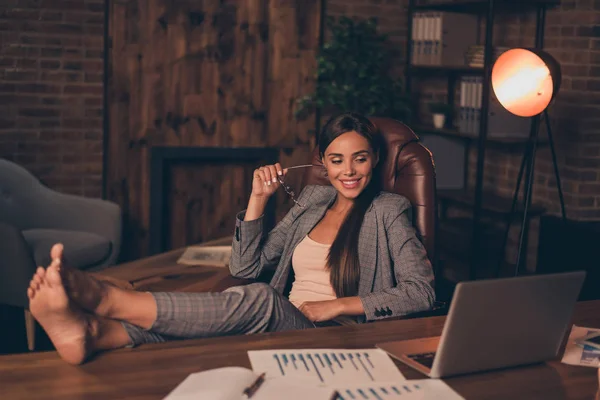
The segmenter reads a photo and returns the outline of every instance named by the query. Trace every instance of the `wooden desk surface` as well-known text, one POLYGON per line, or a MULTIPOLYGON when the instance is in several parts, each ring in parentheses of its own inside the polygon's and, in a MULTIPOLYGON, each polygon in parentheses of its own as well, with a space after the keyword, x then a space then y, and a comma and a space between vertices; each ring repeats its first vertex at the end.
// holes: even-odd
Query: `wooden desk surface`
MULTIPOLYGON (((203 292, 210 291, 221 291, 229 287, 250 282, 249 280, 235 278, 230 275, 228 269, 220 267, 192 266, 176 264, 185 249, 181 248, 157 255, 108 268, 93 274, 97 277, 110 280, 122 286, 139 290, 162 291, 203 292)), ((201 245, 231 245, 231 236, 204 243, 201 245)))
MULTIPOLYGON (((132 349, 123 349, 101 354, 83 366, 72 366, 61 361, 55 352, 0 356, 0 399, 161 399, 191 373, 226 366, 250 366, 246 351, 256 349, 333 347, 338 348, 371 348, 378 342, 440 335, 445 317, 434 317, 408 320, 385 321, 348 327, 319 328, 314 330, 180 341, 142 346, 132 349)), ((598 388, 597 369, 565 365, 556 360, 547 363, 451 378, 444 380, 459 393, 469 399, 592 399, 598 388)), ((579 325, 600 328, 600 301, 577 303, 573 322, 579 325)), ((408 379, 424 378, 418 373, 397 362, 396 364, 408 379)))

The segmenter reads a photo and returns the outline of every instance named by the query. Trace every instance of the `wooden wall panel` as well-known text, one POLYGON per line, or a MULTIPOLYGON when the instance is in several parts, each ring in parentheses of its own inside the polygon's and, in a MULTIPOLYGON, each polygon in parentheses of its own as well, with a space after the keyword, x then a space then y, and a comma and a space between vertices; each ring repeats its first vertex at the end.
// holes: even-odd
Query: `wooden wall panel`
POLYGON ((191 243, 197 243, 218 238, 232 234, 234 230, 236 212, 246 207, 251 189, 252 174, 255 167, 254 163, 232 163, 228 161, 223 163, 199 164, 184 164, 173 167, 171 173, 172 186, 170 193, 171 204, 169 206, 171 213, 169 220, 169 231, 170 247, 175 248, 184 246, 191 243))
MULTIPOLYGON (((124 0, 112 3, 110 27, 112 36, 110 131, 108 186, 110 197, 122 205, 125 215, 124 260, 147 256, 150 198, 149 154, 152 146, 245 147, 280 147, 283 166, 306 162, 314 142, 314 119, 298 121, 294 118, 295 99, 312 90, 315 58, 318 47, 322 0, 202 0, 124 0)), ((171 177, 177 184, 177 193, 192 193, 206 204, 243 171, 248 172, 259 165, 231 166, 214 171, 210 164, 187 175, 180 171, 171 177), (215 175, 224 182, 219 186, 214 183, 215 175), (203 187, 212 187, 212 191, 194 191, 203 187)), ((186 230, 183 215, 191 215, 182 201, 175 199, 172 203, 172 231, 186 230)), ((207 232, 203 230, 171 235, 173 245, 182 246, 187 241, 207 237, 207 232)), ((208 226, 220 226, 218 215, 232 215, 240 206, 235 202, 225 202, 220 210, 210 212, 217 219, 208 226)), ((283 214, 292 204, 284 193, 277 194, 277 215, 283 214)), ((289 175, 289 183, 299 191, 301 172, 289 175)), ((203 208, 191 218, 206 218, 203 208)))

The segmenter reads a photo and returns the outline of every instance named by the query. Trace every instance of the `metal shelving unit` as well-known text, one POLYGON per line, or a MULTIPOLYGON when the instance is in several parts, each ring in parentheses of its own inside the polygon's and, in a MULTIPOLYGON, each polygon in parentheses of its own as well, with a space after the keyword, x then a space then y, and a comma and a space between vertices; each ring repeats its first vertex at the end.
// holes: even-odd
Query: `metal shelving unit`
MULTIPOLYGON (((475 187, 472 193, 466 193, 465 198, 472 199, 473 220, 469 274, 470 279, 476 279, 479 259, 478 249, 481 237, 481 221, 484 195, 483 184, 486 144, 496 144, 512 146, 530 146, 532 137, 539 123, 539 118, 532 119, 529 138, 520 139, 510 138, 502 139, 492 138, 488 139, 488 115, 491 85, 491 72, 493 64, 493 37, 494 19, 497 12, 509 12, 513 13, 536 12, 536 30, 535 47, 541 49, 543 45, 544 26, 547 7, 559 4, 558 0, 464 0, 430 1, 424 4, 414 0, 409 0, 408 6, 406 63, 405 67, 407 92, 412 94, 412 79, 416 77, 425 78, 432 76, 443 76, 447 78, 447 103, 453 107, 457 80, 463 75, 483 75, 481 116, 478 135, 461 133, 453 129, 436 129, 432 127, 415 125, 414 132, 448 136, 465 140, 465 147, 477 142, 477 165, 475 187), (485 17, 484 54, 484 67, 480 68, 466 66, 455 67, 411 65, 413 13, 424 11, 441 11, 474 14, 485 17)), ((451 117, 448 122, 449 126, 453 126, 451 117)), ((440 200, 444 200, 442 191, 439 196, 440 200)), ((527 246, 523 246, 526 252, 527 246)))

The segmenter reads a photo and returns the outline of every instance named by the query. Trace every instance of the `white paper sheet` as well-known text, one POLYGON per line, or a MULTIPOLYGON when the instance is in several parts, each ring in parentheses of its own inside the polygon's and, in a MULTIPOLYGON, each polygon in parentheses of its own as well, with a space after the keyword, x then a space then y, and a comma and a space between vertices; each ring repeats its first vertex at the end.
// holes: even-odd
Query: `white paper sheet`
POLYGON ((396 382, 406 380, 387 353, 379 349, 291 349, 289 350, 271 350, 249 351, 248 355, 254 372, 258 374, 266 372, 268 378, 287 378, 296 382, 300 381, 321 386, 341 386, 375 382, 380 381, 396 382))
POLYGON ((440 399, 449 400, 464 400, 464 398, 457 393, 441 380, 431 379, 425 379, 421 380, 409 380, 401 382, 379 382, 375 384, 367 385, 357 385, 341 387, 333 387, 339 394, 336 400, 363 399, 369 399, 378 400, 382 399, 423 400, 436 400, 440 399))
POLYGON ((563 363, 571 365, 594 367, 600 367, 600 350, 591 347, 586 345, 580 345, 576 343, 577 340, 582 338, 589 334, 596 332, 600 332, 600 329, 586 328, 573 325, 565 349, 562 360, 563 363))
MULTIPOLYGON (((191 374, 168 395, 163 400, 196 400, 200 399, 223 400, 241 400, 244 389, 252 384, 258 375, 245 368, 239 367, 227 367, 191 374)), ((253 396, 251 400, 279 400, 283 398, 287 400, 303 400, 307 399, 322 400, 329 400, 334 391, 333 389, 315 386, 302 386, 286 380, 280 380, 266 379, 253 396)))
POLYGON ((181 264, 193 266, 203 265, 208 266, 223 267, 227 267, 229 264, 231 256, 232 246, 189 246, 180 257, 177 261, 178 264, 181 264))

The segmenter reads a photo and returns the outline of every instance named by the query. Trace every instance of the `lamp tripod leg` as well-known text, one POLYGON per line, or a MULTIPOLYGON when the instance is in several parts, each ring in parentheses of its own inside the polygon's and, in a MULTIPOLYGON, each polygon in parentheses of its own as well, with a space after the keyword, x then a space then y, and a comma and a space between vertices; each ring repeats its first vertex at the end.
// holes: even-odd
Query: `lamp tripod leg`
POLYGON ((525 166, 528 162, 531 154, 532 144, 530 139, 527 143, 526 149, 523 155, 522 161, 520 167, 517 178, 516 186, 514 192, 510 211, 507 217, 506 222, 506 228, 504 233, 502 245, 500 249, 499 259, 495 273, 496 277, 500 277, 500 273, 502 265, 504 261, 505 253, 508 240, 508 236, 513 218, 515 212, 522 180, 525 170, 525 166))
POLYGON ((529 161, 528 172, 528 177, 525 188, 523 216, 519 240, 516 265, 515 268, 515 275, 516 277, 519 273, 522 261, 521 260, 524 249, 525 237, 527 233, 527 225, 528 213, 531 202, 532 192, 533 192, 535 161, 537 149, 539 130, 539 114, 536 118, 538 120, 533 122, 537 125, 533 128, 532 143, 532 147, 529 161))
POLYGON ((553 165, 559 198, 561 210, 563 221, 566 221, 566 211, 563 193, 558 167, 557 159, 554 144, 549 118, 547 110, 543 110, 544 118, 547 130, 553 165))

